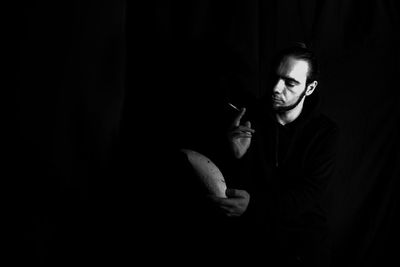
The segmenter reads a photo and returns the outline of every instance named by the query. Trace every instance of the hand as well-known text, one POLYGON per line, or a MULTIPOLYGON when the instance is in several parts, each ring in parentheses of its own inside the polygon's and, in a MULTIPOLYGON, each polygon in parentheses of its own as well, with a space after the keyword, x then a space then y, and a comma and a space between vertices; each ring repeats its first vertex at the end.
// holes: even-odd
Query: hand
POLYGON ((245 154, 247 150, 250 146, 252 135, 255 131, 255 130, 251 128, 251 124, 250 121, 246 121, 244 125, 240 125, 240 121, 245 113, 246 109, 242 108, 240 112, 233 122, 228 132, 228 136, 230 143, 230 145, 235 157, 239 159, 245 154))
POLYGON ((214 196, 210 196, 211 201, 215 204, 220 211, 228 217, 238 217, 242 215, 246 210, 249 204, 250 196, 248 192, 244 190, 234 189, 229 189, 229 187, 226 191, 227 198, 222 198, 214 196))

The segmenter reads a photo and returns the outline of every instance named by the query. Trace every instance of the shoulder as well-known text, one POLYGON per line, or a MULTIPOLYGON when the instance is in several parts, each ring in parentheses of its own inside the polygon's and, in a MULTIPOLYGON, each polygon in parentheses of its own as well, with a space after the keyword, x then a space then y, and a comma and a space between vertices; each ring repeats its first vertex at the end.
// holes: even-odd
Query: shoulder
POLYGON ((313 116, 309 121, 307 126, 308 130, 306 130, 309 136, 313 136, 314 142, 319 144, 323 144, 327 147, 335 148, 339 139, 340 131, 339 127, 336 121, 324 114, 320 113, 320 114, 313 116))
POLYGON ((315 130, 319 131, 330 132, 339 132, 339 128, 337 122, 328 116, 322 113, 320 113, 310 118, 308 125, 315 130))

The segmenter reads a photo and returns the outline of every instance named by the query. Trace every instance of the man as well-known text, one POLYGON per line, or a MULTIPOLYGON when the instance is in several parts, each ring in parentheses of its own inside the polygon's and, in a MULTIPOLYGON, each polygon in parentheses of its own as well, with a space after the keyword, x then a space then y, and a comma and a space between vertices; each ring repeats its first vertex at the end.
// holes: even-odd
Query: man
POLYGON ((266 95, 261 102, 247 109, 242 108, 234 120, 229 135, 229 146, 233 156, 227 167, 228 171, 224 169, 228 187, 241 189, 228 189, 228 199, 213 198, 214 203, 227 217, 237 217, 242 223, 239 230, 245 238, 241 239, 251 255, 262 261, 278 266, 329 266, 330 259, 326 211, 324 207, 325 190, 334 169, 335 155, 335 145, 338 133, 336 124, 326 116, 317 112, 318 95, 316 91, 317 85, 318 65, 312 52, 303 45, 295 45, 284 50, 278 55, 274 70, 274 79, 271 93, 266 95), (245 114, 249 119, 243 123, 245 114))

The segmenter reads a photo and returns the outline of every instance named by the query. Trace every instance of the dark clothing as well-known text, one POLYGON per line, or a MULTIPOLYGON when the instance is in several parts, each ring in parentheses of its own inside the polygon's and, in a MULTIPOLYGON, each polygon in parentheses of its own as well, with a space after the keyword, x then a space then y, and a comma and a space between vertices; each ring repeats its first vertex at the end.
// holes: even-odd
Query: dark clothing
POLYGON ((167 205, 166 214, 159 215, 165 230, 156 238, 164 243, 166 255, 174 262, 184 256, 189 257, 195 264, 200 261, 238 265, 242 261, 247 266, 269 265, 274 266, 329 266, 329 244, 326 211, 324 207, 324 192, 333 172, 335 155, 334 149, 338 131, 336 124, 325 116, 317 112, 315 98, 307 97, 302 114, 293 122, 284 126, 277 123, 263 100, 251 105, 246 105, 247 110, 242 122, 250 120, 255 131, 250 148, 242 159, 235 159, 229 150, 224 126, 232 118, 219 118, 199 125, 213 125, 197 132, 196 136, 185 137, 193 143, 177 142, 178 146, 193 149, 209 157, 221 170, 229 188, 243 189, 249 192, 250 200, 248 208, 244 214, 237 218, 227 218, 214 206, 204 198, 204 192, 185 156, 180 151, 168 155, 168 162, 174 162, 163 168, 165 186, 162 182, 157 188, 169 188, 161 193, 162 205, 167 205))
POLYGON ((244 188, 251 194, 248 209, 241 219, 246 233, 247 243, 255 245, 250 249, 253 256, 262 258, 266 256, 271 258, 263 260, 279 263, 285 266, 291 263, 298 265, 304 264, 308 266, 327 266, 329 261, 329 233, 326 220, 327 216, 324 204, 325 190, 334 170, 335 154, 335 147, 338 131, 336 124, 327 117, 317 112, 315 99, 306 99, 303 111, 296 120, 284 126, 279 124, 268 109, 268 104, 262 103, 258 106, 248 108, 249 112, 248 118, 256 132, 253 136, 251 146, 242 159, 232 159, 229 177, 235 177, 228 186, 234 188, 244 188))

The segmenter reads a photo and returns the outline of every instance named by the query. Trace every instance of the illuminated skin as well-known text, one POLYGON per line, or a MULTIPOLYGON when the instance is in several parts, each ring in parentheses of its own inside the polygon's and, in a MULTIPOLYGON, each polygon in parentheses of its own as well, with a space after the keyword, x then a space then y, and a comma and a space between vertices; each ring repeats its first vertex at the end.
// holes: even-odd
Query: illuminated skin
POLYGON ((278 80, 273 88, 272 99, 272 107, 275 112, 277 120, 280 124, 284 125, 293 121, 299 116, 303 108, 305 97, 312 94, 318 83, 314 81, 306 85, 307 77, 309 69, 309 64, 307 61, 290 56, 283 58, 276 71, 277 78, 278 80))

